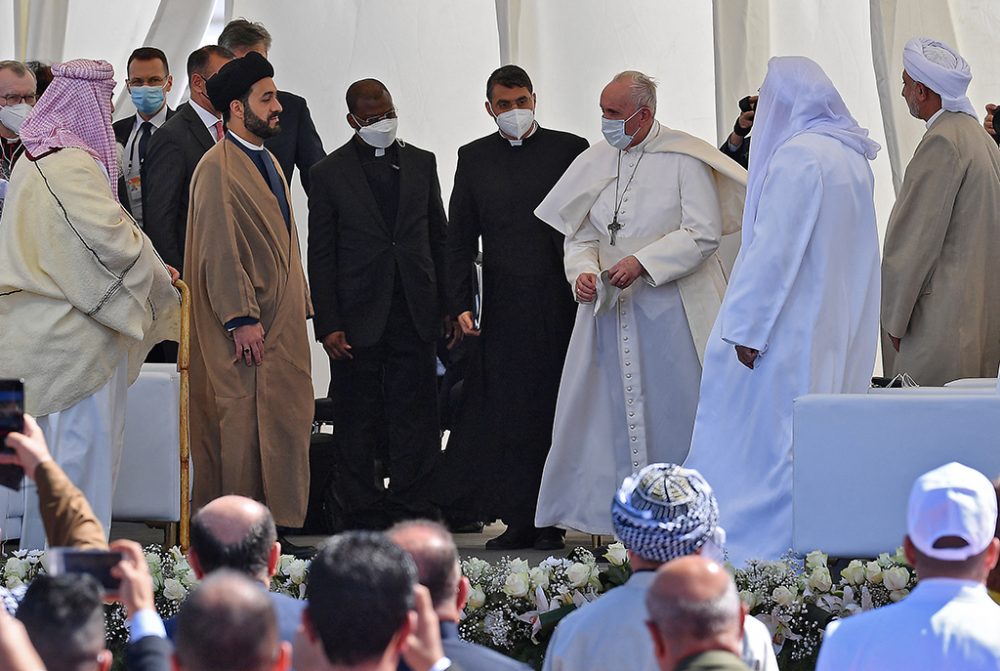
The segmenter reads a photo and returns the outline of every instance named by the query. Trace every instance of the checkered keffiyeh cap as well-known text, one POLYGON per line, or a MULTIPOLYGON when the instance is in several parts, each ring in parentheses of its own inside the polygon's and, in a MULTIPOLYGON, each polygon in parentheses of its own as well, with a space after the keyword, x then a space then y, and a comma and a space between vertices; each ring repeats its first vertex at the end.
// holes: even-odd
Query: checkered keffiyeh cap
POLYGON ((20 138, 28 153, 34 156, 59 148, 78 148, 84 150, 104 165, 107 170, 112 191, 117 195, 118 162, 116 144, 111 122, 113 108, 111 100, 115 85, 113 67, 107 61, 80 59, 52 65, 53 80, 28 116, 20 130, 20 138))
POLYGON ((661 562, 692 554, 700 549, 715 534, 719 517, 718 505, 710 486, 698 471, 677 466, 676 464, 650 464, 624 480, 613 501, 611 511, 616 534, 626 547, 645 559, 661 562))

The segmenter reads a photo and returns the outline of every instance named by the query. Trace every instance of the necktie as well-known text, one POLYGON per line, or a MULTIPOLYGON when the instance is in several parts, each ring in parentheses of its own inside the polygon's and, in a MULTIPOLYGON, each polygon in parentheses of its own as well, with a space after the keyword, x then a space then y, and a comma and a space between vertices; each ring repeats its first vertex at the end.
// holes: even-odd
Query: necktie
POLYGON ((222 140, 224 134, 223 123, 220 119, 213 126, 215 133, 216 141, 222 140))
POLYGON ((141 166, 145 159, 152 130, 152 122, 146 121, 141 124, 139 131, 140 135, 138 143, 138 151, 139 165, 141 166))

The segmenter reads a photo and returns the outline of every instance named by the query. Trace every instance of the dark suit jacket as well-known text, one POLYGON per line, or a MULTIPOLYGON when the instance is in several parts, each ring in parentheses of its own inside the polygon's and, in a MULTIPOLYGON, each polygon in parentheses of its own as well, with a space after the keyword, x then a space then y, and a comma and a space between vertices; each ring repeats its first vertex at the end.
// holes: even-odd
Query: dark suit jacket
MULTIPOLYGON (((124 147, 126 145, 130 135, 137 115, 133 115, 119 120, 113 123, 113 129, 116 142, 124 147)), ((118 182, 118 197, 120 202, 127 211, 132 214, 130 206, 124 174, 120 168, 118 182)), ((166 115, 168 121, 176 112, 168 107, 166 115)))
POLYGON ((364 173, 353 138, 314 166, 311 175, 313 187, 309 200, 308 267, 316 337, 321 340, 334 331, 345 331, 348 344, 364 347, 376 344, 385 329, 393 293, 397 267, 414 324, 425 343, 437 339, 446 310, 445 249, 446 221, 434 154, 400 142, 398 155, 400 172, 398 217, 395 225, 385 222, 364 173))
POLYGON ((743 143, 734 151, 729 150, 728 135, 720 147, 721 151, 745 168, 748 168, 750 145, 751 140, 750 136, 745 137, 743 143))
MULTIPOLYGON (((444 653, 452 662, 452 670, 459 668, 477 671, 530 671, 530 667, 525 664, 504 655, 491 649, 462 640, 459 636, 456 623, 443 621, 440 625, 440 629, 444 653)), ((405 662, 401 660, 397 671, 410 671, 410 667, 405 662)))
POLYGON ((142 171, 143 228, 164 261, 181 272, 183 265, 190 184, 194 170, 204 153, 215 145, 214 137, 190 104, 186 103, 152 136, 142 171))
POLYGON ((126 659, 125 670, 130 671, 171 671, 171 655, 173 648, 170 641, 154 636, 148 636, 128 645, 126 649, 126 659))
POLYGON ((311 167, 326 156, 322 143, 311 117, 306 100, 300 96, 284 91, 278 91, 278 101, 283 108, 279 120, 281 131, 278 135, 265 141, 265 147, 275 155, 287 181, 291 185, 293 173, 295 166, 299 167, 301 183, 307 195, 310 189, 310 181, 309 172, 311 167))

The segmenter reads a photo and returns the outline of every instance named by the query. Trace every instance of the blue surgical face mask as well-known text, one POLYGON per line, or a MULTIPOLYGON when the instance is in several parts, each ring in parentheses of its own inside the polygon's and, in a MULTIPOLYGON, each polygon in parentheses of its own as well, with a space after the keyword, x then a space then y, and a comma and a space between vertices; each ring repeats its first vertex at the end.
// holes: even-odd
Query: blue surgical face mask
POLYGON ((625 129, 626 123, 637 114, 643 108, 639 108, 631 115, 627 119, 621 120, 615 120, 602 117, 602 132, 607 142, 613 147, 620 150, 626 150, 635 136, 626 134, 625 129))
POLYGON ((164 104, 165 98, 165 93, 163 87, 151 86, 131 87, 130 92, 131 99, 137 111, 147 116, 151 116, 158 112, 164 104))

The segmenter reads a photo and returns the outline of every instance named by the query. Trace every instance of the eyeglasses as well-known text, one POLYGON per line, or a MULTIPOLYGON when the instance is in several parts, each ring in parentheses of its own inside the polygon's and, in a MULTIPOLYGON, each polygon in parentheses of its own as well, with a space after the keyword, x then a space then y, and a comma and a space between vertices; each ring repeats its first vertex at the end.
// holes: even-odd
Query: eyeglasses
POLYGON ((166 79, 158 76, 155 76, 148 79, 136 78, 127 81, 127 83, 130 88, 135 88, 145 86, 160 87, 162 88, 166 83, 166 79))
POLYGON ((36 101, 38 97, 34 94, 29 94, 23 95, 14 93, 3 96, 6 105, 13 106, 23 102, 32 106, 36 101))
POLYGON ((364 119, 360 119, 356 116, 352 114, 353 117, 360 126, 369 126, 384 120, 397 118, 398 108, 394 107, 390 109, 390 110, 383 114, 375 117, 371 117, 364 119))

